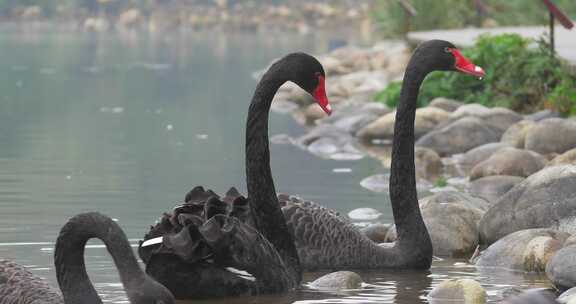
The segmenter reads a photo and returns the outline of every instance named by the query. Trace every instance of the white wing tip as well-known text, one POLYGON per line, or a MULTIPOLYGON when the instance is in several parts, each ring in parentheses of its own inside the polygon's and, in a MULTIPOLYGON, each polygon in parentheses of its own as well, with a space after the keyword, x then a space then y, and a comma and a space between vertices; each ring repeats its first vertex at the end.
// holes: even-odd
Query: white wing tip
POLYGON ((154 245, 159 244, 163 242, 163 237, 158 237, 150 239, 149 239, 143 242, 141 246, 141 247, 145 247, 154 245))

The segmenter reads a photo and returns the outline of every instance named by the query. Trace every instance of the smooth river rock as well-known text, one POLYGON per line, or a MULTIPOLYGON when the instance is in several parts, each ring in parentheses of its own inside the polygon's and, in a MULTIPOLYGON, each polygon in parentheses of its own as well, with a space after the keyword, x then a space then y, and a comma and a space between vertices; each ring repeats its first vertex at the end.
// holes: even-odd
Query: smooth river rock
POLYGON ((512 125, 503 133, 500 141, 513 147, 520 148, 524 148, 525 144, 525 138, 527 133, 529 129, 536 125, 535 121, 527 120, 522 120, 512 125))
POLYGON ((420 138, 416 143, 417 146, 427 147, 436 151, 441 157, 458 153, 463 153, 473 148, 487 143, 499 141, 501 134, 499 130, 487 124, 481 119, 474 117, 464 117, 441 128, 437 128, 420 138))
POLYGON ((468 187, 469 194, 483 198, 491 205, 495 203, 498 199, 516 185, 524 180, 524 178, 518 176, 496 175, 488 176, 477 179, 471 182, 468 187))
POLYGON ((477 209, 484 211, 488 210, 490 206, 488 202, 481 198, 472 196, 466 193, 461 192, 457 191, 442 191, 444 192, 435 193, 434 195, 426 196, 419 200, 420 208, 426 208, 430 204, 455 204, 477 209))
POLYGON ((482 242, 486 244, 490 244, 510 233, 520 230, 535 228, 551 228, 570 233, 576 233, 576 166, 572 165, 546 167, 515 186, 499 199, 486 213, 480 222, 480 231, 482 242))
POLYGON ((556 295, 552 290, 548 289, 540 288, 536 288, 538 289, 533 289, 525 291, 519 294, 508 297, 501 303, 503 304, 560 304, 556 299, 556 295))
POLYGON ((382 243, 387 241, 386 236, 391 225, 387 224, 375 223, 377 224, 371 224, 361 229, 361 232, 371 240, 377 243, 382 243))
POLYGON ((336 290, 345 289, 355 289, 360 288, 363 282, 361 277, 357 273, 349 271, 339 271, 337 272, 329 273, 315 280, 309 284, 311 288, 324 289, 336 290))
POLYGON ((571 149, 576 148, 576 121, 567 119, 555 118, 549 118, 541 121, 527 131, 525 142, 525 148, 542 154, 555 153, 563 153, 571 149))
MULTIPOLYGON (((418 138, 431 131, 434 127, 448 119, 449 113, 439 108, 431 107, 426 107, 417 109, 414 123, 415 137, 418 138)), ((381 139, 392 139, 394 135, 394 127, 396 112, 392 112, 379 118, 362 129, 358 132, 358 136, 364 140, 381 139)))
POLYGON ((469 256, 475 249, 479 243, 478 230, 477 226, 484 213, 480 206, 487 203, 478 198, 482 203, 476 202, 468 195, 455 192, 440 192, 429 197, 423 198, 420 203, 422 215, 431 237, 435 256, 452 257, 462 257, 469 256))
POLYGON ((448 112, 453 112, 457 110, 460 107, 464 105, 465 104, 459 101, 447 98, 442 97, 438 97, 436 98, 435 98, 430 102, 428 106, 430 107, 434 107, 439 108, 448 112))
POLYGON ((431 304, 444 304, 448 303, 471 304, 482 304, 486 303, 487 294, 483 287, 477 281, 470 279, 452 279, 441 282, 438 286, 434 287, 427 297, 431 304))
POLYGON ((550 161, 548 165, 552 166, 557 165, 563 165, 567 164, 576 165, 576 148, 567 151, 557 156, 550 161))
POLYGON ((443 165, 442 160, 438 154, 434 150, 422 147, 415 147, 415 159, 416 177, 419 179, 424 179, 430 181, 435 181, 442 175, 443 165))
POLYGON ((549 110, 541 110, 525 116, 526 119, 531 120, 537 122, 545 119, 552 118, 556 118, 561 117, 561 113, 549 110))
POLYGON ((563 290, 576 287, 576 244, 573 244, 560 249, 552 258, 549 262, 546 269, 546 273, 548 277, 556 287, 563 290))
POLYGON ((544 272, 548 262, 563 245, 564 241, 569 237, 569 234, 555 230, 549 229, 528 229, 515 232, 504 237, 490 246, 480 254, 476 261, 476 266, 489 267, 499 267, 530 272, 544 272))
POLYGON ((487 159, 501 149, 510 146, 506 144, 498 142, 492 142, 479 146, 468 151, 458 158, 458 163, 461 168, 466 172, 468 172, 475 166, 479 163, 487 159))
POLYGON ((471 169, 470 179, 474 180, 482 177, 496 175, 504 175, 526 177, 542 169, 546 164, 546 160, 540 155, 534 152, 526 150, 522 150, 511 147, 505 147, 492 154, 489 158, 479 163, 471 169))
POLYGON ((359 208, 351 210, 348 214, 348 218, 355 220, 374 220, 379 218, 382 214, 381 212, 373 208, 369 208, 365 207, 366 208, 359 208))
POLYGON ((501 132, 503 132, 516 122, 520 121, 523 117, 519 114, 509 109, 499 107, 493 108, 488 108, 478 104, 468 104, 458 108, 457 110, 450 114, 450 118, 449 121, 455 121, 463 117, 475 117, 479 118, 489 125, 497 129, 501 132))
POLYGON ((383 115, 389 113, 390 111, 383 103, 371 102, 369 103, 354 103, 341 106, 334 110, 334 112, 329 116, 323 115, 318 123, 326 124, 330 124, 349 133, 354 134, 383 115))

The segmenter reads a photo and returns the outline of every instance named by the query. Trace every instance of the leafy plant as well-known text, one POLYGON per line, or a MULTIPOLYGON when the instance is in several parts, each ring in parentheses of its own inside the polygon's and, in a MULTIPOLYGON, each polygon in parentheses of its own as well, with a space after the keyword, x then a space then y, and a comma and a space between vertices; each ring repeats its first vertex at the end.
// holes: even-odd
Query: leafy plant
POLYGON ((434 186, 438 188, 443 188, 449 185, 445 177, 441 176, 442 177, 439 177, 437 181, 436 181, 434 186))
MULTIPOLYGON (((486 71, 486 77, 482 81, 461 73, 436 72, 429 75, 421 90, 419 101, 419 106, 426 106, 434 97, 446 97, 460 100, 469 103, 475 102, 488 106, 498 106, 507 107, 520 111, 526 111, 545 107, 552 108, 564 112, 571 112, 571 108, 576 106, 573 91, 575 79, 557 57, 551 55, 545 39, 536 42, 526 39, 514 34, 505 34, 497 36, 482 36, 473 47, 463 50, 463 54, 486 71)), ((383 91, 378 93, 374 99, 385 103, 390 106, 395 106, 398 101, 401 83, 392 83, 383 91)))
POLYGON ((565 113, 572 115, 576 115, 576 78, 566 78, 557 86, 554 89, 548 96, 547 102, 548 107, 554 108, 559 111, 565 113))

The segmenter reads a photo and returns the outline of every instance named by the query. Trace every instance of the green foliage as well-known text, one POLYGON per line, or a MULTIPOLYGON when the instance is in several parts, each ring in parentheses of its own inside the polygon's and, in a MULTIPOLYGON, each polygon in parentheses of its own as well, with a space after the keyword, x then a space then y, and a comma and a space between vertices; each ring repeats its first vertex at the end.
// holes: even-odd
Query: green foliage
POLYGON ((448 183, 445 177, 441 176, 442 177, 439 177, 435 183, 435 187, 440 188, 446 187, 448 184, 448 183))
MULTIPOLYGON (((548 20, 547 11, 542 1, 526 0, 483 0, 489 8, 487 17, 479 17, 473 1, 453 0, 410 0, 410 3, 414 6, 418 13, 416 17, 410 19, 410 30, 424 30, 458 28, 485 23, 502 26, 519 25, 538 25, 547 24, 548 20)), ((390 36, 396 36, 404 32, 406 25, 403 11, 397 0, 378 0, 373 15, 383 34, 390 36)), ((576 0, 555 0, 554 2, 564 11, 574 19, 576 15, 576 0)))
POLYGON ((389 107, 391 108, 395 108, 399 102, 399 98, 401 89, 401 82, 392 82, 388 84, 387 88, 379 92, 375 95, 375 100, 379 101, 385 104, 389 107))
MULTIPOLYGON (((544 40, 538 41, 535 48, 531 41, 514 34, 505 34, 497 36, 484 36, 479 39, 474 47, 463 50, 463 54, 476 64, 484 68, 486 72, 486 76, 483 81, 462 73, 435 72, 429 75, 421 89, 419 100, 419 106, 426 106, 434 97, 448 97, 469 103, 474 102, 489 106, 498 106, 507 107, 520 111, 527 111, 545 107, 552 108, 564 112, 571 112, 572 104, 576 105, 574 90, 574 76, 570 75, 567 69, 557 57, 551 56, 548 46, 544 40)), ((393 107, 399 98, 401 83, 394 83, 376 95, 376 100, 383 102, 393 107)))
POLYGON ((576 115, 576 77, 574 78, 567 78, 563 79, 561 83, 552 90, 552 91, 548 96, 548 100, 549 106, 555 108, 561 112, 566 113, 572 115, 576 115))

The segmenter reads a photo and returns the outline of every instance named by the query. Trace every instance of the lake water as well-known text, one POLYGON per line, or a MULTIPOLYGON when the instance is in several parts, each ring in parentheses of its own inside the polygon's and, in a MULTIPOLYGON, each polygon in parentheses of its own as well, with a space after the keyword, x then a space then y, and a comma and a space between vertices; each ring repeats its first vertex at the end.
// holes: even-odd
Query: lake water
MULTIPOLYGON (((340 35, 241 34, 187 33, 134 36, 96 35, 48 31, 34 32, 4 28, 0 33, 0 231, 0 257, 13 259, 56 284, 53 268, 53 243, 61 226, 70 217, 83 211, 98 211, 116 218, 134 245, 163 211, 170 210, 194 185, 203 185, 222 193, 232 185, 244 190, 244 126, 247 107, 255 85, 250 73, 263 67, 273 59, 292 51, 325 52, 344 41, 340 35)), ((546 286, 544 277, 500 270, 479 270, 461 261, 445 260, 436 262, 430 272, 400 272, 380 271, 360 274, 368 284, 366 288, 338 293, 313 291, 306 288, 282 296, 227 299, 203 303, 424 303, 425 294, 433 285, 448 278, 468 277, 477 279, 488 289, 491 301, 498 298, 498 292, 508 286, 546 286)), ((379 162, 367 158, 357 161, 339 161, 320 159, 296 147, 288 145, 271 145, 272 165, 278 190, 307 198, 343 212, 359 207, 375 207, 383 212, 382 222, 392 222, 387 194, 373 193, 358 186, 361 178, 384 171, 379 162)), ((99 241, 90 243, 86 256, 91 279, 107 303, 126 303, 126 298, 111 259, 99 241)), ((271 114, 270 134, 301 135, 305 131, 287 115, 271 114)), ((306 274, 307 282, 320 274, 306 274)), ((352 36, 344 40, 359 42, 352 36)))

